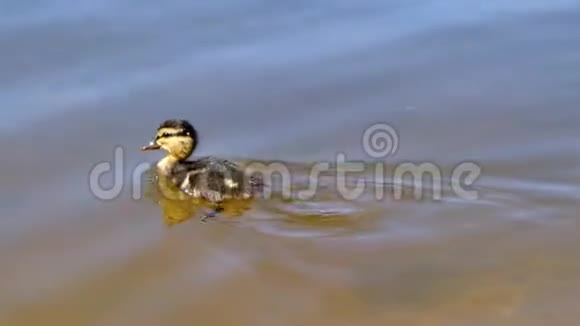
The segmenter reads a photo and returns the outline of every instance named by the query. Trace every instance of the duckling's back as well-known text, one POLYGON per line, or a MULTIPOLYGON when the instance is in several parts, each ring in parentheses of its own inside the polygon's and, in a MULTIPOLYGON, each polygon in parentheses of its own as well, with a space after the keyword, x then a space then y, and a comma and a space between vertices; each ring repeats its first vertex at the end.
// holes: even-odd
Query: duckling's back
POLYGON ((255 193, 261 189, 263 183, 259 179, 247 176, 241 168, 236 164, 227 160, 210 157, 205 157, 192 161, 184 162, 175 167, 172 179, 175 184, 179 185, 180 189, 192 197, 203 198, 212 202, 219 202, 230 199, 247 199, 252 197, 255 193))

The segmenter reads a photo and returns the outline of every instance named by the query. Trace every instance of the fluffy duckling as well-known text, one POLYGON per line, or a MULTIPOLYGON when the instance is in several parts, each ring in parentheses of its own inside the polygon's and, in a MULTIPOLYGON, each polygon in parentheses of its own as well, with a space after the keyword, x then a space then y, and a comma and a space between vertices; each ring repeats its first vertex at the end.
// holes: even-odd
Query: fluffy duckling
POLYGON ((227 160, 210 157, 205 157, 194 160, 187 160, 193 153, 198 142, 197 130, 186 120, 167 120, 159 126, 154 140, 148 145, 143 147, 141 151, 146 151, 164 149, 168 155, 157 163, 157 172, 168 180, 186 194, 195 198, 202 198, 216 205, 219 210, 221 202, 231 199, 250 199, 263 185, 259 178, 247 176, 237 164, 227 160))

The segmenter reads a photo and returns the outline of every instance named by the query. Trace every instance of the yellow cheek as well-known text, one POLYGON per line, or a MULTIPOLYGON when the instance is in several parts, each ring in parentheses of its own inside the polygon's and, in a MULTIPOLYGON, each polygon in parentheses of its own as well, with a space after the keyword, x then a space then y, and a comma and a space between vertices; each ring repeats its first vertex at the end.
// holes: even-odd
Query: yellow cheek
POLYGON ((163 148, 163 149, 167 149, 168 148, 168 144, 165 140, 161 139, 160 139, 155 142, 163 148))

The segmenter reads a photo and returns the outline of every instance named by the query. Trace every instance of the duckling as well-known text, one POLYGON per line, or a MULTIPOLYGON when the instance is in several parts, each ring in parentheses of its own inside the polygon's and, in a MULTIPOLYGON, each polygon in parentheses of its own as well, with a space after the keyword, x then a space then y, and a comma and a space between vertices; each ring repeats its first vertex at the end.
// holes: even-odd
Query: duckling
POLYGON ((157 163, 157 173, 161 176, 165 177, 174 185, 186 194, 194 198, 200 198, 208 201, 216 207, 216 212, 222 211, 221 202, 232 199, 250 199, 261 190, 263 184, 260 178, 246 175, 242 169, 236 163, 223 159, 211 157, 205 157, 189 161, 187 160, 193 153, 198 143, 198 135, 196 130, 187 120, 167 120, 162 123, 157 130, 154 140, 148 145, 141 148, 142 151, 158 150, 162 149, 166 151, 167 155, 157 163))

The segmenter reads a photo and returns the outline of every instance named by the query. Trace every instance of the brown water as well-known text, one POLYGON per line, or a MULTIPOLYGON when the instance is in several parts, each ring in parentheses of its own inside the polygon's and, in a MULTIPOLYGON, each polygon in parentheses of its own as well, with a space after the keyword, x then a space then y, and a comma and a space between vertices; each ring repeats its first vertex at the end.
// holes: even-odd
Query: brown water
POLYGON ((525 5, 493 2, 477 5, 454 1, 381 2, 297 1, 283 5, 265 1, 224 1, 205 5, 173 0, 161 7, 125 1, 71 2, 59 1, 15 4, 0 11, 0 87, 2 164, 0 238, 0 325, 58 324, 63 325, 392 325, 573 325, 578 320, 580 295, 580 177, 578 140, 580 136, 580 8, 571 1, 532 1, 525 5), (125 148, 125 181, 140 162, 154 162, 160 156, 140 154, 136 149, 148 142, 160 120, 176 117, 190 119, 202 135, 198 155, 212 154, 226 158, 291 162, 294 188, 306 187, 310 164, 345 153, 348 159, 372 161, 363 151, 360 138, 366 126, 386 121, 400 132, 399 152, 386 160, 390 168, 402 162, 434 162, 447 174, 458 162, 475 161, 484 168, 474 187, 481 194, 478 200, 462 199, 445 190, 443 200, 386 197, 378 202, 369 191, 354 201, 342 199, 333 187, 322 187, 312 200, 258 200, 238 218, 223 216, 204 224, 193 218, 169 227, 163 222, 163 210, 184 208, 146 198, 133 201, 129 184, 116 200, 100 201, 89 191, 89 170, 99 162, 112 161, 115 146, 125 148))

